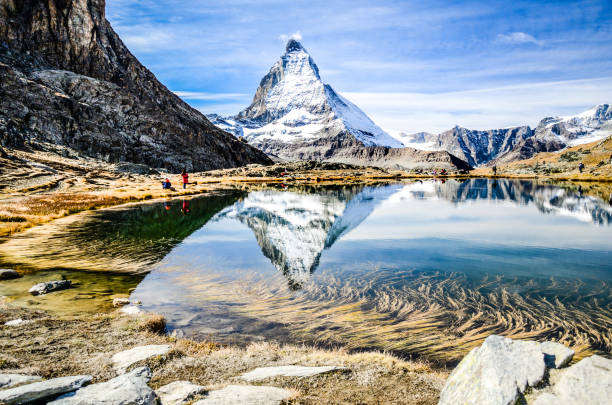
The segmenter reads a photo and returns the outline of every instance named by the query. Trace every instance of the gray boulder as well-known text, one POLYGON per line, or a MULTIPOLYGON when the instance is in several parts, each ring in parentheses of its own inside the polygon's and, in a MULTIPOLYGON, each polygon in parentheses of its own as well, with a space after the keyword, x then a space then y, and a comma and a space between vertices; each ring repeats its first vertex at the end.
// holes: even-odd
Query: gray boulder
POLYGON ((33 295, 41 295, 46 294, 53 291, 61 290, 70 288, 73 283, 69 280, 58 280, 54 281, 40 283, 30 288, 29 293, 33 295))
POLYGON ((20 386, 0 391, 0 403, 6 405, 31 403, 32 402, 46 400, 61 394, 74 391, 91 381, 92 376, 86 375, 62 377, 20 386))
POLYGON ((574 351, 559 343, 554 342, 550 341, 546 341, 541 344, 541 349, 544 354, 544 358, 547 368, 560 368, 566 366, 572 359, 574 355, 574 351))
POLYGON ((21 385, 35 382, 42 381, 42 378, 38 376, 33 376, 17 374, 0 374, 0 389, 4 389, 19 385, 21 385))
POLYGON ((584 359, 567 369, 557 382, 552 388, 552 393, 545 393, 537 397, 533 403, 536 405, 574 405, 578 404, 601 405, 609 405, 612 400, 612 360, 604 358, 597 355, 584 359))
POLYGON ((158 388, 155 392, 158 396, 162 405, 180 405, 189 403, 197 395, 206 393, 206 390, 203 386, 197 385, 187 381, 176 381, 158 388))
POLYGON ((283 401, 291 397, 292 393, 288 390, 269 386, 253 386, 231 385, 219 390, 211 391, 205 399, 198 401, 194 405, 274 405, 279 404, 283 401))
POLYGON ((544 355, 541 350, 540 343, 531 341, 516 341, 500 336, 492 335, 487 337, 481 346, 472 350, 460 363, 450 375, 441 393, 439 405, 471 404, 488 405, 512 405, 518 400, 520 395, 527 387, 538 384, 544 377, 546 369, 544 355))
POLYGON ((170 349, 170 345, 148 345, 144 346, 140 346, 114 354, 112 358, 113 366, 118 373, 124 373, 129 367, 131 365, 137 362, 156 356, 162 356, 168 353, 170 349))
POLYGON ((313 367, 290 365, 288 366, 264 367, 258 368, 242 375, 240 378, 250 382, 278 376, 295 377, 308 377, 337 370, 342 370, 345 368, 334 366, 313 367))
POLYGON ((19 278, 22 276, 14 270, 10 269, 0 269, 0 280, 6 280, 19 278))
POLYGON ((56 405, 146 405, 157 405, 157 398, 155 393, 147 384, 151 377, 151 370, 147 367, 142 367, 136 369, 129 373, 121 375, 103 383, 94 384, 80 389, 75 393, 69 394, 49 403, 56 405))

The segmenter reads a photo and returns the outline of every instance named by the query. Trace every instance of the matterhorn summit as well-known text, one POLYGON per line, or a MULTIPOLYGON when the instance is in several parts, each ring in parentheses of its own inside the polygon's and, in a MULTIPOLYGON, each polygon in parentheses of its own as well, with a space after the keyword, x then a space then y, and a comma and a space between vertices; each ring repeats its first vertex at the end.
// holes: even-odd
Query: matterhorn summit
POLYGON ((223 129, 243 137, 251 144, 270 154, 288 158, 316 158, 329 152, 339 145, 334 142, 357 143, 366 146, 381 146, 393 148, 403 147, 402 143, 392 137, 375 124, 370 118, 355 105, 335 92, 331 86, 322 82, 317 65, 301 43, 294 39, 289 39, 285 52, 262 79, 251 104, 236 116, 229 118, 211 117, 215 123, 223 129), (328 141, 322 143, 322 138, 328 141))

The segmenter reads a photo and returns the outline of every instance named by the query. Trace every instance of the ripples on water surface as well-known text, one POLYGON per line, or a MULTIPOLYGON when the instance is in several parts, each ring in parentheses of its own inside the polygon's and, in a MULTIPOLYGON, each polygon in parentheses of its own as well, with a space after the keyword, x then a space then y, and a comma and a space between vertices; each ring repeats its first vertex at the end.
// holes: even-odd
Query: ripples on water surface
MULTIPOLYGON (((432 181, 374 187, 341 187, 311 190, 270 190, 191 200, 186 209, 182 201, 87 213, 81 219, 31 231, 3 245, 2 260, 33 269, 58 268, 94 270, 150 271, 137 286, 131 297, 142 301, 145 309, 164 313, 177 333, 229 342, 240 342, 270 338, 286 341, 344 345, 351 348, 378 348, 454 361, 491 333, 534 339, 553 339, 571 345, 583 354, 598 352, 609 356, 612 345, 612 206, 606 201, 582 195, 578 190, 523 181, 453 180, 444 183, 432 181)), ((0 285, 0 294, 14 296, 6 287, 0 285)))

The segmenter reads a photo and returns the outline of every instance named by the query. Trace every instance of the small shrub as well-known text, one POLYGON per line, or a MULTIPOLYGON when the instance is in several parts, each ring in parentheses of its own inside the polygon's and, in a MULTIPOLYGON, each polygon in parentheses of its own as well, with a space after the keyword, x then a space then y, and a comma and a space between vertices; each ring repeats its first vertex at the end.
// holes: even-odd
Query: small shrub
POLYGON ((140 329, 146 331, 156 334, 161 334, 165 333, 166 327, 166 321, 163 315, 155 314, 150 314, 143 319, 140 323, 140 329))
POLYGON ((604 166, 605 164, 605 162, 604 161, 600 161, 597 166, 598 167, 604 166))
POLYGON ((580 160, 580 155, 578 152, 574 151, 569 151, 560 155, 560 160, 568 162, 574 162, 580 160))
POLYGON ((143 199, 146 200, 152 199, 152 195, 151 194, 147 194, 143 196, 143 199))
POLYGON ((26 217, 20 216, 0 215, 0 222, 27 222, 27 219, 25 218, 26 217))

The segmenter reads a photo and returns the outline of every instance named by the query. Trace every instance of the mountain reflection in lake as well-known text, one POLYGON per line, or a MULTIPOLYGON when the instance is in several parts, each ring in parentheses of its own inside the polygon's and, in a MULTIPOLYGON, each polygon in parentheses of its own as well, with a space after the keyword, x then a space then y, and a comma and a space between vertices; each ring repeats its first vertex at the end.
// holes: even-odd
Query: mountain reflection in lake
MULTIPOLYGON (((573 346, 582 355, 593 352, 610 355, 612 337, 612 205, 597 198, 584 195, 575 187, 559 187, 527 181, 500 180, 430 181, 372 187, 358 186, 292 190, 265 190, 210 200, 192 200, 192 218, 177 217, 157 225, 164 205, 116 210, 124 213, 98 213, 57 234, 55 241, 67 237, 83 263, 116 263, 137 269, 151 269, 131 296, 143 302, 144 309, 164 313, 175 333, 227 342, 242 342, 270 338, 286 341, 342 345, 349 348, 379 348, 444 360, 457 360, 491 333, 534 339, 554 339, 573 346), (81 246, 113 245, 95 258, 81 246), (103 225, 114 215, 123 225, 103 225)), ((23 239, 8 255, 16 262, 16 247, 29 252, 30 267, 36 255, 23 239)))

